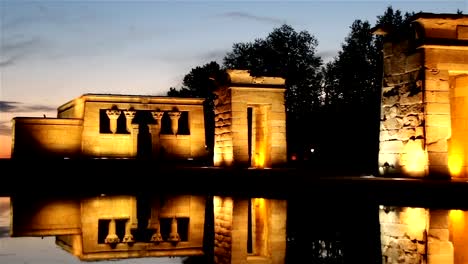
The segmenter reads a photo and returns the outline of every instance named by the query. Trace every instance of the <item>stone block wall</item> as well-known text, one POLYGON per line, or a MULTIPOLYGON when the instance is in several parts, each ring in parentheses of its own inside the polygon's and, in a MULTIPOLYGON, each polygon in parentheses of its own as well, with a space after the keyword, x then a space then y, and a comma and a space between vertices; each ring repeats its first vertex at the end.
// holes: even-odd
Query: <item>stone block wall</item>
POLYGON ((466 138, 467 130, 468 94, 468 58, 466 36, 468 21, 468 16, 444 14, 438 15, 421 13, 415 16, 413 23, 415 31, 415 38, 398 42, 386 42, 383 49, 384 57, 384 77, 382 91, 382 118, 380 136, 379 166, 382 174, 399 173, 409 176, 423 176, 468 177, 468 144, 466 138))
POLYGON ((233 146, 232 125, 231 100, 230 102, 231 94, 231 90, 227 89, 218 89, 216 93, 217 96, 214 102, 215 108, 215 130, 214 163, 215 166, 228 166, 233 164, 233 146))
POLYGON ((82 120, 76 119, 37 118, 24 118, 18 117, 13 119, 12 148, 12 158, 40 159, 43 158, 60 158, 67 157, 71 158, 79 156, 81 151, 82 120))
POLYGON ((86 94, 62 105, 58 109, 58 118, 30 118, 18 117, 13 119, 12 150, 12 158, 48 158, 52 157, 61 158, 91 157, 116 158, 135 158, 141 146, 148 148, 151 156, 146 158, 170 160, 198 160, 208 162, 209 153, 206 147, 203 100, 199 98, 172 98, 168 97, 108 95, 86 94), (169 124, 162 125, 161 119, 157 119, 154 114, 168 115, 173 111, 184 114, 183 125, 179 125, 180 119, 171 119, 169 124), (101 131, 102 111, 115 109, 114 118, 108 118, 109 131, 101 131), (161 134, 161 127, 169 126, 175 132, 161 134), (150 136, 139 142, 140 132, 145 132, 150 136), (143 120, 135 121, 133 117, 138 116, 138 111, 141 111, 143 120), (177 133, 177 127, 184 127, 184 133, 177 133), (123 124, 119 123, 124 116, 123 124), (119 126, 122 131, 118 131, 119 126))
POLYGON ((414 176, 423 176, 427 174, 425 143, 425 117, 424 115, 425 105, 423 101, 423 83, 424 79, 423 66, 423 58, 421 52, 410 50, 410 43, 407 41, 399 43, 385 43, 384 50, 384 70, 381 105, 381 114, 379 160, 380 174, 398 173, 402 173, 414 176))
POLYGON ((240 70, 228 70, 227 73, 229 81, 219 86, 215 93, 217 97, 215 101, 215 131, 214 166, 270 167, 283 165, 287 162, 286 141, 286 124, 284 98, 284 79, 272 77, 251 77, 248 71, 240 70))
POLYGON ((128 103, 104 102, 86 102, 84 110, 83 121, 82 150, 83 155, 87 157, 121 157, 134 158, 136 155, 136 141, 137 133, 132 132, 127 134, 100 133, 100 109, 110 109, 115 106, 120 110, 126 110, 129 105, 128 103))

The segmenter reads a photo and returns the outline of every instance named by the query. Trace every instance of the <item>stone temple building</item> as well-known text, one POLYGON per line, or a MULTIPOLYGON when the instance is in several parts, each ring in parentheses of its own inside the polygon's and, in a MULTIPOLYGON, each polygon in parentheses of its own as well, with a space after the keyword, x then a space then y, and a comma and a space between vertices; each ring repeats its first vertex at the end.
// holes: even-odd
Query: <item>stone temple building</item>
MULTIPOLYGON (((286 162, 286 124, 284 100, 285 79, 273 77, 253 77, 245 70, 228 70, 215 92, 218 96, 215 103, 215 138, 214 153, 211 157, 206 148, 205 119, 202 99, 128 95, 94 94, 85 94, 59 107, 57 118, 17 117, 13 119, 12 160, 40 159, 142 159, 151 163, 161 162, 179 165, 189 161, 205 161, 213 156, 213 165, 225 167, 240 166, 259 169, 281 166, 286 162)), ((171 195, 166 192, 158 192, 159 185, 151 195, 105 195, 89 197, 54 199, 37 197, 33 201, 28 197, 12 197, 11 236, 55 236, 57 244, 82 260, 97 260, 142 257, 177 256, 199 256, 213 250, 213 263, 259 263, 280 264, 285 262, 286 240, 286 201, 254 197, 248 198, 194 195, 171 195), (205 241, 210 236, 213 241, 205 241)), ((168 175, 153 175, 149 173, 148 177, 165 177, 168 175)))
POLYGON ((206 159, 207 151, 205 145, 205 132, 203 106, 203 99, 191 98, 176 98, 149 96, 94 94, 85 94, 58 107, 57 118, 43 118, 17 117, 13 119, 13 138, 12 159, 41 158, 136 158, 171 160, 192 159, 206 159))
MULTIPOLYGON (((468 16, 459 14, 442 14, 420 13, 412 17, 412 30, 410 36, 402 39, 388 37, 384 28, 377 28, 375 33, 384 35, 384 70, 381 103, 381 117, 379 162, 380 174, 384 176, 401 176, 439 178, 468 178, 468 16)), ((382 206, 380 217, 382 252, 385 263, 468 263, 468 224, 465 220, 468 216, 467 211, 382 206)))

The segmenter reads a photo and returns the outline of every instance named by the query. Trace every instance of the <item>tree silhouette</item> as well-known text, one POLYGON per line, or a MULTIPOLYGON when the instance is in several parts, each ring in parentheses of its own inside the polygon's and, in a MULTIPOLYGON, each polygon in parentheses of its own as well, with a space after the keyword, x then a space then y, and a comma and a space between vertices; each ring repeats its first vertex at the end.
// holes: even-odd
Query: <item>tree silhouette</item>
MULTIPOLYGON (((217 62, 212 61, 204 65, 193 68, 183 79, 183 86, 179 89, 171 87, 167 94, 168 96, 179 97, 186 97, 205 98, 204 105, 205 136, 206 148, 213 155, 214 141, 214 100, 215 98, 213 92, 215 88, 215 84, 212 80, 223 73, 223 70, 217 62)), ((210 162, 212 159, 210 156, 210 162)))

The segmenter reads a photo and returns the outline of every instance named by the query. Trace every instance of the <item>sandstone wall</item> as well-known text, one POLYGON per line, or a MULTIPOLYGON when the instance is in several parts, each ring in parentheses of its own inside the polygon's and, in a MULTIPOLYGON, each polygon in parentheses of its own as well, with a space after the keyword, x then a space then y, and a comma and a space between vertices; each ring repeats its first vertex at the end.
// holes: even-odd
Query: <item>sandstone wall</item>
POLYGON ((78 119, 63 119, 41 118, 13 118, 12 150, 12 158, 18 158, 37 159, 54 157, 59 158, 67 157, 72 158, 81 155, 81 143, 82 121, 78 119))
POLYGON ((248 71, 240 70, 227 70, 229 82, 219 86, 215 93, 217 97, 215 101, 215 133, 214 166, 236 166, 264 168, 284 165, 287 161, 286 126, 286 114, 284 102, 284 79, 273 77, 251 77, 248 71))
POLYGON ((384 43, 384 70, 381 105, 381 124, 380 133, 379 166, 381 174, 396 173, 401 173, 408 174, 412 176, 424 176, 427 172, 426 163, 425 140, 425 133, 424 129, 425 119, 424 113, 425 109, 425 105, 423 102, 423 82, 424 78, 423 65, 423 58, 420 51, 410 51, 410 43, 406 41, 399 43, 384 43))

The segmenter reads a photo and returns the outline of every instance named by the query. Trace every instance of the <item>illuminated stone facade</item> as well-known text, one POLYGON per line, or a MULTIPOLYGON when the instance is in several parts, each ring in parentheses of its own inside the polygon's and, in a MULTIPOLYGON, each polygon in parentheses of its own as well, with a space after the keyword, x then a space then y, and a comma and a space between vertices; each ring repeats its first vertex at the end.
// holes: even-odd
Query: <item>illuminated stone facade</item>
MULTIPOLYGON (((450 178, 468 177, 468 16, 455 14, 435 14, 419 13, 412 18, 413 37, 396 41, 384 41, 384 71, 382 92, 379 164, 380 174, 387 176, 398 175, 414 177, 439 177, 450 178)), ((468 226, 465 220, 466 212, 455 210, 438 210, 418 208, 382 206, 380 213, 381 236, 383 263, 467 263, 467 248, 466 230, 468 226)))
POLYGON ((277 167, 285 164, 287 160, 286 139, 286 115, 284 102, 285 88, 285 79, 277 77, 252 77, 247 70, 228 70, 226 81, 219 86, 215 93, 218 97, 215 101, 215 133, 214 166, 237 166, 262 168, 267 167, 277 167))
POLYGON ((382 174, 400 173, 412 176, 437 176, 468 177, 468 141, 465 137, 468 133, 468 51, 468 17, 464 15, 450 15, 420 14, 413 17, 414 38, 395 42, 388 41, 384 43, 384 78, 382 90, 382 97, 379 163, 382 174))
POLYGON ((208 158, 205 143, 205 131, 203 105, 203 99, 191 98, 177 98, 149 96, 86 94, 59 107, 57 118, 39 118, 17 117, 13 119, 13 129, 12 158, 137 158, 167 160, 200 160, 208 158))
MULTIPOLYGON (((56 243, 82 260, 94 260, 142 257, 177 256, 194 256, 206 254, 204 235, 208 232, 213 234, 214 264, 258 263, 281 264, 285 263, 286 245, 286 201, 273 199, 220 197, 213 197, 213 230, 206 230, 205 222, 206 196, 158 196, 156 191, 154 197, 148 200, 133 196, 107 196, 65 200, 39 199, 32 201, 28 198, 13 197, 12 236, 56 236, 56 243)), ((150 159, 154 161, 172 161, 204 160, 208 158, 205 142, 203 99, 124 95, 86 94, 58 107, 58 118, 36 118, 18 117, 13 119, 12 159, 45 158, 103 158, 150 159)), ((214 166, 238 166, 259 168, 280 166, 286 163, 286 124, 284 100, 284 79, 269 77, 252 77, 247 71, 229 70, 225 73, 229 82, 220 85, 216 91, 214 166)))

